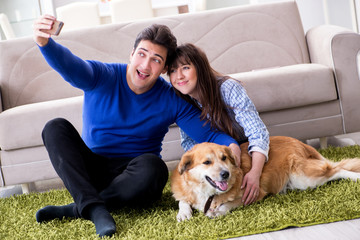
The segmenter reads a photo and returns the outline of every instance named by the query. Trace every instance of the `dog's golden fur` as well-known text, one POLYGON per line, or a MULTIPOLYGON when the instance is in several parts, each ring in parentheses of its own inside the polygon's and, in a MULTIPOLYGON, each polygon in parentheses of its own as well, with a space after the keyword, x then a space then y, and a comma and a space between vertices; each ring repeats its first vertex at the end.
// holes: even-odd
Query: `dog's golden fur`
MULTIPOLYGON (((196 145, 192 150, 185 153, 177 167, 172 173, 171 178, 171 187, 174 197, 179 203, 179 212, 176 219, 180 221, 191 218, 193 208, 204 211, 204 207, 210 196, 214 196, 210 209, 205 215, 212 217, 223 215, 235 207, 242 205, 241 200, 244 190, 240 188, 243 177, 251 168, 251 158, 247 151, 248 143, 241 144, 241 164, 240 168, 235 164, 235 160, 230 148, 212 143, 204 143, 196 145)), ((257 201, 263 199, 266 195, 284 192, 288 189, 299 189, 304 190, 308 188, 313 188, 332 180, 343 178, 349 178, 355 181, 360 178, 360 159, 346 159, 339 162, 333 162, 326 159, 312 147, 293 138, 280 136, 270 137, 270 146, 268 162, 264 166, 260 181, 260 190, 257 201)))

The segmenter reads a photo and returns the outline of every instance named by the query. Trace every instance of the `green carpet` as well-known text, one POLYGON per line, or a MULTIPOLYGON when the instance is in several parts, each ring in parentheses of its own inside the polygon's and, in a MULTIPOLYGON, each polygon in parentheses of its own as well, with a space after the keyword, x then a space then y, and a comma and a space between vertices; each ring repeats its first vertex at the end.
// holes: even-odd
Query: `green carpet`
MULTIPOLYGON (((349 180, 341 180, 332 182, 313 190, 299 191, 291 191, 286 194, 278 195, 269 197, 260 202, 247 207, 241 207, 227 215, 216 219, 209 219, 202 214, 195 212, 191 220, 180 223, 175 220, 178 209, 177 204, 171 196, 169 183, 165 189, 163 198, 150 209, 143 210, 137 209, 123 209, 113 213, 114 218, 117 224, 117 233, 110 239, 220 239, 274 231, 294 226, 299 227, 352 219, 360 217, 360 182, 355 183, 349 180)), ((94 225, 89 221, 81 219, 71 220, 56 220, 43 224, 38 224, 35 219, 35 214, 38 209, 47 205, 61 205, 73 202, 67 190, 54 190, 46 193, 33 193, 26 195, 21 195, 0 199, 0 239, 37 239, 77 239, 98 239, 94 225)), ((330 148, 319 151, 325 156, 336 161, 343 158, 360 157, 360 146, 355 146, 340 148, 330 148)))

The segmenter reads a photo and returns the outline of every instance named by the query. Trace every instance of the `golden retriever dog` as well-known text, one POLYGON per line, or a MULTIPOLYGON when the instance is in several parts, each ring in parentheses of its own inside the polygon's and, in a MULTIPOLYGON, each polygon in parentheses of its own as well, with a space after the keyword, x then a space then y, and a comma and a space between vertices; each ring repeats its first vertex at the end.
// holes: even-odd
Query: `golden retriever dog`
MULTIPOLYGON (((234 157, 230 148, 212 143, 200 143, 183 155, 176 169, 172 172, 171 179, 171 188, 174 197, 179 203, 179 211, 176 218, 179 222, 191 218, 193 208, 205 213, 209 217, 214 217, 224 215, 233 209, 243 204, 241 200, 244 191, 241 187, 242 181, 245 174, 250 171, 252 162, 247 150, 248 143, 241 144, 241 167, 236 166, 234 157)), ((280 136, 270 137, 270 146, 268 162, 264 166, 260 181, 260 190, 257 201, 262 199, 269 194, 277 194, 281 192, 285 192, 289 189, 297 189, 304 190, 308 188, 314 188, 332 180, 349 178, 354 181, 360 178, 360 159, 346 159, 339 162, 333 162, 324 158, 321 154, 312 147, 304 143, 293 138, 280 136)))

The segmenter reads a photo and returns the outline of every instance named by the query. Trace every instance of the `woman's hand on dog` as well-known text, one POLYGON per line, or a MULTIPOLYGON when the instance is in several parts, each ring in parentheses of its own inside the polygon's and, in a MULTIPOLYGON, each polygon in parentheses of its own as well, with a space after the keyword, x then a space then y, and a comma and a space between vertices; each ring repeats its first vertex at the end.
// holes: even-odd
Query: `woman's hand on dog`
POLYGON ((244 189, 245 187, 244 195, 243 193, 242 201, 244 205, 248 205, 256 201, 259 195, 260 187, 260 178, 264 164, 265 164, 265 156, 261 153, 257 152, 253 152, 252 155, 252 167, 250 171, 244 176, 243 182, 241 188, 244 189))
POLYGON ((259 193, 260 188, 259 185, 259 180, 260 176, 254 171, 249 171, 244 177, 242 185, 242 188, 245 188, 244 195, 243 193, 242 201, 244 205, 248 205, 256 201, 257 198, 259 193))

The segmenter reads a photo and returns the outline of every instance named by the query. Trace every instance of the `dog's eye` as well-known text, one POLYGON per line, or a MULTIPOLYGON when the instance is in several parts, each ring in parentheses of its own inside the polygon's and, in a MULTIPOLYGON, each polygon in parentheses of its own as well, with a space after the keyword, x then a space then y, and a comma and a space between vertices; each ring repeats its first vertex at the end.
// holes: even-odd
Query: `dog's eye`
POLYGON ((222 156, 221 160, 224 161, 226 160, 226 156, 224 156, 226 155, 222 156))
POLYGON ((204 165, 207 165, 211 164, 211 161, 209 160, 203 162, 204 165))

